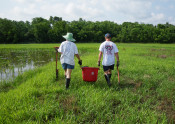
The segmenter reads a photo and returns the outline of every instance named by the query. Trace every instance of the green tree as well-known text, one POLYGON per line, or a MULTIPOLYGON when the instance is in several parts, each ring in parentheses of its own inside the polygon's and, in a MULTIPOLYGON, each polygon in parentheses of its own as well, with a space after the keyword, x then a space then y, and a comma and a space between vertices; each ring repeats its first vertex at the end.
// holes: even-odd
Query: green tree
POLYGON ((13 24, 11 20, 5 19, 1 19, 0 17, 0 32, 1 36, 0 41, 1 39, 0 43, 12 43, 14 36, 13 38, 14 34, 14 31, 12 30, 13 28, 13 24))
POLYGON ((49 41, 48 32, 51 28, 49 21, 45 19, 41 18, 34 18, 32 22, 32 29, 37 43, 48 43, 49 41))

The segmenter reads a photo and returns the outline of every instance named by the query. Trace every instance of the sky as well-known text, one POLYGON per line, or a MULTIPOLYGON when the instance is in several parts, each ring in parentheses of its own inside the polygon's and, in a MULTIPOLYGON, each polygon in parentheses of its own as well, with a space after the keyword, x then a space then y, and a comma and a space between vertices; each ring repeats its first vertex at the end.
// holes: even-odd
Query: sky
POLYGON ((0 0, 0 18, 6 18, 11 20, 22 21, 29 21, 31 22, 33 18, 37 17, 41 17, 47 19, 51 16, 63 17, 62 18, 62 19, 68 21, 79 20, 79 18, 81 18, 87 21, 106 21, 106 20, 115 22, 116 23, 121 24, 124 22, 135 22, 149 24, 164 24, 167 22, 171 24, 175 25, 175 0, 0 0))

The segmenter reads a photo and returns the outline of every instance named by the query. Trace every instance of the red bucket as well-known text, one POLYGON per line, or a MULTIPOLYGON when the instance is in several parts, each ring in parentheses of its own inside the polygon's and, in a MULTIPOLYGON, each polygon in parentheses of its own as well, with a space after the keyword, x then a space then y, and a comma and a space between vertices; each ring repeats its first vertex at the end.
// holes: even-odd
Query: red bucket
POLYGON ((82 76, 84 81, 91 82, 95 82, 97 80, 98 72, 99 68, 91 67, 84 67, 80 68, 82 69, 82 76))

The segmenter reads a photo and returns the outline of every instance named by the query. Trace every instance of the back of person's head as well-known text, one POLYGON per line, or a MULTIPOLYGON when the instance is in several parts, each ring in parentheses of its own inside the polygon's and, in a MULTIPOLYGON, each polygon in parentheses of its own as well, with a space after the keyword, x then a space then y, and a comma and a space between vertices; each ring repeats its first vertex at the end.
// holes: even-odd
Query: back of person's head
POLYGON ((111 38, 111 34, 107 33, 105 34, 105 38, 109 38, 107 39, 111 38))

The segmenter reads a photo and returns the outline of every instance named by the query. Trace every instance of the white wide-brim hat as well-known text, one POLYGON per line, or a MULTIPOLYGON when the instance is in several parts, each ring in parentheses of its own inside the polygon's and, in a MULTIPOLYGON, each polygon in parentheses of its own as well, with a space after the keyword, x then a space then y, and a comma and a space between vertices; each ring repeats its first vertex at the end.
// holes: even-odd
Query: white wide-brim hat
POLYGON ((73 38, 73 34, 71 33, 67 33, 67 34, 63 36, 66 40, 75 42, 76 40, 73 38))

